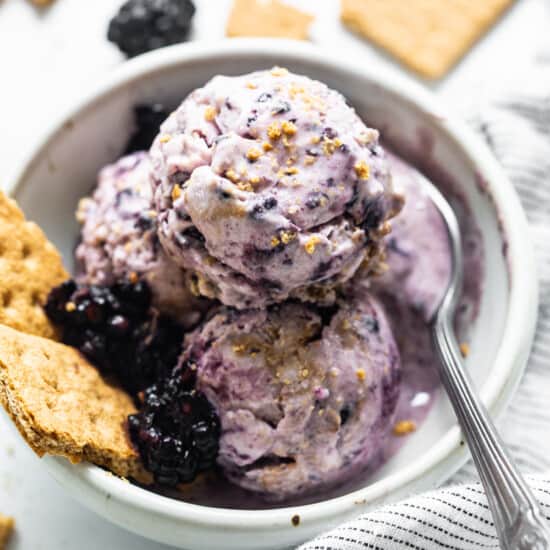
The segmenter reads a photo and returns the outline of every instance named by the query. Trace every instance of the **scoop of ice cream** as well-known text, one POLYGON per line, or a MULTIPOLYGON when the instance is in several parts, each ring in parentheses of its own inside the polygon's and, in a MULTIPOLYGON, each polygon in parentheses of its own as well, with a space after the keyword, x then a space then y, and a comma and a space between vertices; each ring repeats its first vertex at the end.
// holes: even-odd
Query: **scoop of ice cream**
POLYGON ((379 256, 381 236, 389 230, 386 221, 400 209, 400 198, 394 194, 385 155, 378 141, 378 132, 366 126, 341 95, 319 82, 278 68, 237 77, 216 76, 203 88, 195 90, 165 122, 151 150, 155 199, 159 212, 159 235, 165 249, 176 262, 195 273, 195 290, 238 308, 259 307, 294 297, 306 300, 334 299, 333 287, 351 278, 361 264, 371 270, 376 268, 379 256))
POLYGON ((370 464, 381 449, 390 427, 399 391, 400 363, 396 346, 384 313, 377 301, 365 292, 339 299, 330 309, 296 302, 288 302, 263 310, 242 311, 222 309, 199 330, 189 336, 183 360, 197 369, 197 385, 217 410, 222 428, 218 461, 226 476, 237 485, 262 494, 269 499, 279 500, 330 486, 347 479, 370 464))
POLYGON ((102 169, 99 175, 97 187, 91 197, 82 199, 76 216, 82 224, 81 239, 75 254, 78 266, 78 281, 83 284, 109 285, 120 279, 139 277, 147 281, 152 291, 154 304, 161 312, 172 316, 188 326, 195 324, 199 319, 205 305, 190 293, 184 271, 164 253, 158 239, 156 229, 156 214, 152 207, 152 194, 150 180, 150 162, 147 153, 137 153, 122 158, 117 162, 102 169))
POLYGON ((429 320, 437 308, 449 282, 452 267, 450 245, 444 220, 419 181, 419 174, 411 167, 393 155, 388 155, 396 189, 406 197, 405 205, 401 212, 392 220, 392 233, 387 237, 386 250, 386 260, 389 268, 382 276, 372 279, 372 288, 375 293, 385 293, 418 312, 425 321, 429 320))

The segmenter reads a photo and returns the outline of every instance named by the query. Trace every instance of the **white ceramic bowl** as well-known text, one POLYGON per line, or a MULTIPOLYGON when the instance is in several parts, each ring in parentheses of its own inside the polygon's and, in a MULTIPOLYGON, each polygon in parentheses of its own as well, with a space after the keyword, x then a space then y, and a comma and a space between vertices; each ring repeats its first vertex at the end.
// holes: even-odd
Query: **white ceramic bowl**
MULTIPOLYGON (((481 310, 471 338, 472 355, 467 360, 485 403, 495 415, 505 405, 518 381, 530 350, 536 317, 537 291, 534 264, 525 217, 513 188, 483 144, 465 125, 446 116, 434 96, 404 77, 397 77, 340 59, 301 43, 263 40, 244 40, 212 45, 194 44, 177 46, 148 54, 121 66, 107 81, 86 92, 86 98, 44 137, 15 177, 13 193, 30 219, 38 222, 64 255, 69 265, 77 231, 74 212, 78 199, 89 191, 99 168, 118 157, 130 131, 134 103, 157 100, 175 105, 190 91, 218 73, 237 74, 277 64, 321 80, 345 94, 371 125, 382 129, 385 140, 399 150, 420 153, 458 182, 472 209, 481 230, 486 253, 486 266, 481 310)), ((180 502, 140 489, 88 464, 75 466, 62 459, 48 458, 43 462, 56 479, 74 496, 107 519, 147 537, 183 548, 256 549, 279 548, 296 544, 374 506, 442 483, 464 462, 467 453, 445 397, 438 399, 428 418, 397 455, 379 470, 365 487, 344 496, 305 506, 268 510, 237 510, 205 507, 180 502), (300 515, 300 526, 292 526, 291 517, 300 515)))

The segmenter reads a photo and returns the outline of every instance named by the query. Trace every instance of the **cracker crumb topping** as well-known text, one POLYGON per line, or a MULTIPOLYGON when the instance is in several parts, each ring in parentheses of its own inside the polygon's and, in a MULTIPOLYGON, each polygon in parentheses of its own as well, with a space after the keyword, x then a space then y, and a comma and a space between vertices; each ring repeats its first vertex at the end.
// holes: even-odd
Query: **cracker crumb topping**
POLYGON ((280 124, 278 122, 274 122, 269 125, 267 131, 268 138, 274 141, 278 140, 281 137, 282 133, 280 124))
POLYGON ((315 251, 316 246, 321 242, 321 238, 317 236, 311 236, 307 241, 304 246, 305 249, 308 254, 312 255, 315 251))
POLYGON ((289 71, 285 68, 281 67, 274 67, 271 71, 271 75, 277 77, 285 76, 288 75, 289 71))
POLYGON ((254 162, 258 160, 262 155, 262 153, 259 149, 255 147, 251 147, 247 152, 246 156, 249 161, 254 162))
POLYGON ((365 161, 360 161, 355 164, 354 169, 358 177, 363 180, 368 180, 370 175, 370 171, 369 167, 365 161))
POLYGON ((397 422, 394 426, 393 431, 394 435, 401 436, 408 435, 416 430, 416 423, 411 420, 402 420, 397 422))
POLYGON ((205 110, 204 115, 205 120, 209 122, 212 122, 215 118, 217 114, 217 112, 216 108, 212 106, 208 106, 205 110))
POLYGON ((296 125, 292 122, 288 121, 283 121, 281 126, 282 128, 283 133, 288 136, 293 136, 297 133, 297 129, 296 125))
POLYGON ((179 185, 177 184, 175 184, 172 189, 171 196, 172 200, 175 201, 181 197, 181 189, 179 185))

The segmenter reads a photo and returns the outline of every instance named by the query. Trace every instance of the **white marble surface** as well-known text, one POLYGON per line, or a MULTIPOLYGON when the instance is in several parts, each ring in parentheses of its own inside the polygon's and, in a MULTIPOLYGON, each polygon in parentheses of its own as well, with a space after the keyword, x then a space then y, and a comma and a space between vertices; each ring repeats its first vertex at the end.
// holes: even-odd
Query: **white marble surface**
MULTIPOLYGON (((26 0, 0 0, 0 187, 8 187, 10 175, 58 113, 66 109, 87 86, 118 66, 123 57, 105 38, 107 22, 119 5, 119 0, 59 0, 46 12, 38 13, 26 0)), ((0 512, 15 516, 18 525, 17 534, 9 550, 95 550, 99 548, 122 550, 160 550, 165 547, 135 536, 109 524, 77 504, 61 490, 42 468, 40 462, 19 438, 10 432, 2 415, 0 419, 0 512)), ((547 0, 518 0, 516 4, 445 80, 429 86, 454 109, 465 114, 492 90, 505 87, 511 81, 521 77, 522 69, 549 38, 550 4, 547 0)), ((401 71, 389 58, 342 28, 336 19, 338 0, 296 0, 291 2, 317 14, 312 41, 329 47, 340 55, 360 59, 366 64, 388 64, 401 71)), ((226 12, 231 0, 196 0, 198 6, 193 39, 211 41, 222 38, 226 12)), ((408 9, 414 9, 414 0, 407 3, 408 9)))

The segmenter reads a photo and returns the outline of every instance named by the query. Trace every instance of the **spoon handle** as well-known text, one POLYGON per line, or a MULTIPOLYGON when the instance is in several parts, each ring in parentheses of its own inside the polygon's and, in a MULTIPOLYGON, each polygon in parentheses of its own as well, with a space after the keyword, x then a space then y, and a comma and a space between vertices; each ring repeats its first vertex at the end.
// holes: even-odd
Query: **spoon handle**
POLYGON ((501 547, 506 550, 550 550, 550 530, 541 507, 510 457, 487 411, 473 389, 472 380, 463 364, 454 334, 451 319, 447 316, 437 316, 433 326, 434 343, 441 360, 441 377, 471 452, 472 456, 486 493, 495 524, 501 547))

